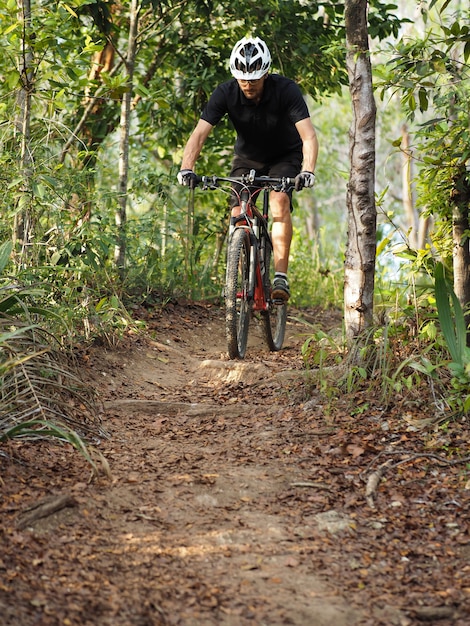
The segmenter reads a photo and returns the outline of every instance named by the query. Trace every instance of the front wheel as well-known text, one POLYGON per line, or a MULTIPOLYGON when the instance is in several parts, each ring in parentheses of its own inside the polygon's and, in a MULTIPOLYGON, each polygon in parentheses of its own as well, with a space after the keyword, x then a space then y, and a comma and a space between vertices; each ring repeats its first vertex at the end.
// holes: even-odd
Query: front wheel
POLYGON ((272 282, 275 274, 273 253, 271 241, 265 238, 264 245, 264 265, 265 271, 263 280, 266 297, 268 304, 268 309, 262 312, 265 339, 269 349, 272 351, 280 351, 284 341, 287 317, 287 303, 274 303, 271 298, 272 282))
POLYGON ((250 306, 248 290, 249 286, 250 254, 250 242, 249 235, 245 229, 237 228, 233 233, 230 240, 228 249, 225 294, 226 316, 226 333, 229 357, 243 359, 246 352, 250 314, 250 306))

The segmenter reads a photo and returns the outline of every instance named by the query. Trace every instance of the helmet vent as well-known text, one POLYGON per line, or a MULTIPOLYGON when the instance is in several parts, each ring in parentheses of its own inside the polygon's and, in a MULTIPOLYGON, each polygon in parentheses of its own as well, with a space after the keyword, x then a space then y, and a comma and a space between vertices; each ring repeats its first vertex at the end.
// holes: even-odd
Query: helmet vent
POLYGON ((258 38, 246 38, 246 37, 236 43, 232 51, 230 59, 230 68, 233 76, 237 79, 255 80, 265 75, 269 70, 271 63, 271 56, 269 50, 264 42, 258 38))

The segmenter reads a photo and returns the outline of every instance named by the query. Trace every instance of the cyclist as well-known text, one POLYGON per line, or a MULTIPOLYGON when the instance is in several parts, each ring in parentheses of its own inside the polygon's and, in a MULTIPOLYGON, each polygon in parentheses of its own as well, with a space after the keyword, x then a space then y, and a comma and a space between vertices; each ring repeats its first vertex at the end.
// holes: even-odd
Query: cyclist
MULTIPOLYGON (((227 114, 237 133, 231 172, 231 176, 240 176, 254 169, 258 175, 295 178, 295 188, 313 187, 315 180, 314 174, 318 151, 318 141, 306 104, 299 88, 295 82, 279 74, 269 74, 271 55, 266 43, 257 37, 246 37, 235 43, 230 58, 230 68, 233 78, 219 85, 212 94, 185 146, 178 180, 180 184, 190 186, 195 176, 194 167, 206 140, 214 126, 227 114)), ((292 235, 292 193, 272 191, 270 196, 275 272, 272 295, 273 299, 288 301, 290 294, 287 277, 288 261, 292 235)), ((232 215, 237 215, 237 199, 234 193, 231 201, 232 215)))

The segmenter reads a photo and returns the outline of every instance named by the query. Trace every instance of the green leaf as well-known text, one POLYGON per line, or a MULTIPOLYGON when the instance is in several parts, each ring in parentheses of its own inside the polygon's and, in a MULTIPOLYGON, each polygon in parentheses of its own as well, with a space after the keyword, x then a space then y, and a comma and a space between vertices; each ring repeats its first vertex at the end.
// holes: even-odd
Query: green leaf
POLYGON ((467 332, 465 318, 462 307, 459 300, 456 295, 453 289, 449 289, 453 305, 455 326, 456 337, 459 347, 461 360, 465 364, 466 342, 467 332))
POLYGON ((377 247, 376 253, 376 257, 379 257, 382 251, 387 247, 390 242, 391 241, 389 237, 385 237, 379 244, 377 247))
POLYGON ((428 107, 428 98, 426 89, 422 88, 420 88, 418 94, 419 101, 419 105, 420 109, 422 112, 427 111, 428 107))
POLYGON ((0 245, 0 275, 4 270, 9 261, 11 253, 13 246, 12 242, 6 242, 0 245))
POLYGON ((53 437, 69 443, 84 457, 97 473, 97 468, 95 463, 89 453, 86 445, 82 438, 73 430, 65 426, 60 426, 46 420, 33 420, 17 424, 10 428, 0 435, 0 442, 19 437, 53 437))
POLYGON ((144 85, 140 84, 135 84, 134 89, 135 93, 143 97, 150 97, 150 91, 144 85))
POLYGON ((467 357, 468 350, 466 344, 466 337, 467 333, 463 311, 459 301, 452 288, 449 287, 446 280, 444 267, 442 263, 437 263, 435 269, 435 288, 436 302, 440 324, 445 340, 453 361, 457 365, 463 366, 467 357), (454 311, 453 317, 449 297, 451 297, 454 311))
POLYGON ((464 50, 464 59, 466 63, 467 63, 470 56, 470 41, 468 41, 465 43, 464 50))
POLYGON ((435 270, 435 293, 439 319, 446 343, 453 359, 458 361, 458 353, 454 330, 452 322, 452 316, 446 287, 444 267, 442 263, 437 263, 435 270))
POLYGON ((457 21, 453 23, 451 27, 451 34, 457 37, 460 35, 460 23, 457 21))
POLYGON ((17 22, 13 24, 12 24, 2 32, 4 33, 2 34, 6 35, 13 31, 14 30, 19 29, 21 24, 19 23, 21 22, 17 22))
POLYGON ((465 400, 463 404, 463 409, 465 413, 469 412, 470 410, 470 395, 468 395, 465 400))

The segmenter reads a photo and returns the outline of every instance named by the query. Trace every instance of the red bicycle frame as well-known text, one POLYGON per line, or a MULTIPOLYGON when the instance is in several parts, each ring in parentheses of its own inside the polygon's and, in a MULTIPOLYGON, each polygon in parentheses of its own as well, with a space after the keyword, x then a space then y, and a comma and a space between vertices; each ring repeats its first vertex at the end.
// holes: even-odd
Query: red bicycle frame
POLYGON ((241 199, 240 206, 241 210, 240 215, 234 218, 234 228, 244 228, 249 232, 251 245, 250 264, 250 269, 249 273, 250 281, 247 294, 236 294, 239 298, 247 297, 253 299, 253 311, 267 311, 269 308, 269 303, 266 298, 264 288, 260 262, 259 245, 259 223, 260 219, 267 220, 268 195, 270 191, 263 189, 263 215, 260 214, 255 205, 253 199, 254 193, 258 193, 262 190, 258 189, 252 194, 245 188, 241 195, 241 199))

